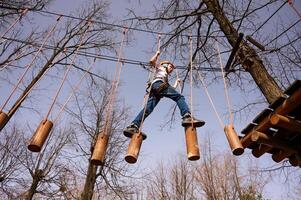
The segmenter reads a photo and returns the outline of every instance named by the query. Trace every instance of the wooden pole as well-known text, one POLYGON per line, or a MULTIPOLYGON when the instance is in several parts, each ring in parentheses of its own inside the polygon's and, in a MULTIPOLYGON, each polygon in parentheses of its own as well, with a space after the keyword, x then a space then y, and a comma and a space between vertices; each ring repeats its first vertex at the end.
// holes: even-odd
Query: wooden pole
POLYGON ((200 157, 199 147, 198 145, 197 132, 195 127, 189 126, 190 127, 185 127, 186 144, 187 152, 188 159, 192 161, 198 160, 200 157))
POLYGON ((132 164, 136 163, 140 150, 142 143, 143 137, 141 133, 135 133, 131 138, 130 144, 129 144, 126 156, 125 157, 126 162, 132 164))
POLYGON ((252 141, 260 143, 266 144, 275 148, 278 148, 286 151, 292 153, 298 153, 298 150, 296 146, 292 146, 290 143, 286 142, 281 139, 271 137, 261 132, 255 131, 254 130, 251 134, 252 141))
POLYGON ((9 118, 7 114, 1 111, 0 112, 0 131, 3 129, 9 120, 9 118))
POLYGON ((28 149, 33 152, 37 152, 41 151, 42 148, 44 143, 46 140, 53 126, 53 123, 49 120, 46 119, 41 122, 33 136, 30 141, 30 144, 28 145, 28 149))
POLYGON ((289 130, 289 132, 295 132, 301 134, 301 121, 286 117, 282 115, 276 114, 272 114, 274 115, 270 116, 270 123, 275 126, 289 130))
POLYGON ((103 131, 102 133, 99 134, 95 145, 93 150, 91 160, 91 164, 96 165, 103 165, 104 163, 105 156, 108 143, 109 137, 106 133, 105 135, 103 131))
POLYGON ((244 153, 244 149, 240 141, 234 128, 232 124, 225 126, 224 131, 226 135, 227 139, 233 154, 234 155, 238 156, 244 153))

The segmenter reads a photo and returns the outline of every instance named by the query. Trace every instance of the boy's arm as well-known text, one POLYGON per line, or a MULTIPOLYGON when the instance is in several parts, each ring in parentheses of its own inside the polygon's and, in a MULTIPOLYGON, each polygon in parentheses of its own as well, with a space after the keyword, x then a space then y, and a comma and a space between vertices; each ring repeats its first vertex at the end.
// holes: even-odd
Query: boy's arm
POLYGON ((177 79, 174 84, 173 87, 174 88, 176 89, 181 82, 181 79, 177 79))
POLYGON ((157 60, 160 54, 160 51, 157 51, 155 55, 151 58, 149 62, 152 67, 155 67, 156 65, 157 60))

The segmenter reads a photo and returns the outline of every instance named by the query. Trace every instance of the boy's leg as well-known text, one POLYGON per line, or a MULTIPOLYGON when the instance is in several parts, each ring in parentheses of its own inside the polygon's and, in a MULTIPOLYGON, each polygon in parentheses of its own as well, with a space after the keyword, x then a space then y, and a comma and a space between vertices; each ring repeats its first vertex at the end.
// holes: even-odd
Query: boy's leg
POLYGON ((150 95, 146 105, 146 108, 143 108, 132 122, 130 125, 125 128, 124 133, 125 134, 130 134, 139 132, 139 128, 143 119, 142 119, 144 114, 144 121, 154 109, 160 100, 160 98, 156 96, 152 95, 150 95))
POLYGON ((192 123, 197 127, 203 126, 206 123, 202 120, 198 120, 192 117, 188 106, 185 100, 184 96, 177 92, 173 87, 169 86, 168 88, 163 91, 161 95, 169 98, 176 102, 178 107, 179 107, 181 115, 183 120, 181 125, 185 127, 191 125, 192 123))

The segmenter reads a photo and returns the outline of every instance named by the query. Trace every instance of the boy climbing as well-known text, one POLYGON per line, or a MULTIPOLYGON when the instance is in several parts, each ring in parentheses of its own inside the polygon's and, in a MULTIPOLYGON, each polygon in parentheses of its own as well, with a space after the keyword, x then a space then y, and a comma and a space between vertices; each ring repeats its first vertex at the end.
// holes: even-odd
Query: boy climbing
POLYGON ((180 81, 180 79, 177 79, 174 86, 170 86, 168 82, 168 75, 171 74, 175 67, 171 62, 167 61, 163 61, 157 64, 157 60, 160 54, 160 51, 157 51, 155 55, 150 59, 150 65, 155 68, 155 73, 154 78, 150 86, 150 92, 148 100, 145 108, 141 110, 134 120, 133 120, 131 124, 124 129, 124 136, 131 137, 133 133, 138 133, 141 123, 154 109, 159 102, 161 98, 166 97, 171 99, 176 102, 178 107, 179 107, 182 118, 182 126, 186 127, 192 125, 196 127, 202 126, 206 123, 202 120, 198 120, 192 117, 188 106, 185 100, 184 96, 177 92, 175 89, 180 81))

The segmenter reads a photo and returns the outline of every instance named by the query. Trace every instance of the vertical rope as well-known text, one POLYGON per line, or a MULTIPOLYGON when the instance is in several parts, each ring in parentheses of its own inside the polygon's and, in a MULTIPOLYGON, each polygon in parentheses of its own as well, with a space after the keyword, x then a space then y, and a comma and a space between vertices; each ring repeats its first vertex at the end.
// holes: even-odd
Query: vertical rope
POLYGON ((112 92, 109 100, 108 109, 106 117, 105 125, 104 130, 104 135, 108 135, 108 129, 110 126, 111 125, 110 122, 112 120, 113 112, 113 105, 115 104, 115 100, 118 86, 119 84, 122 66, 123 66, 123 63, 121 62, 122 52, 124 45, 125 36, 128 30, 128 28, 124 28, 123 32, 122 33, 121 44, 118 53, 118 58, 117 60, 115 72, 113 80, 112 88, 112 92))
POLYGON ((96 60, 96 59, 95 57, 93 61, 83 75, 81 77, 75 87, 72 91, 67 99, 61 108, 57 116, 53 122, 53 124, 56 124, 57 121, 60 117, 63 111, 70 100, 75 94, 75 91, 79 89, 79 85, 80 86, 82 81, 85 77, 90 71, 94 65, 96 60))
POLYGON ((19 79, 17 83, 11 92, 9 96, 3 105, 0 110, 2 111, 9 101, 13 94, 15 92, 19 85, 22 81, 28 71, 30 67, 33 63, 42 49, 49 37, 50 37, 51 33, 53 33, 58 23, 61 18, 61 16, 60 15, 57 19, 57 21, 50 31, 47 34, 42 44, 39 48, 38 50, 29 64, 27 65, 25 70, 19 79))
POLYGON ((220 116, 218 112, 217 111, 215 104, 214 104, 211 96, 206 85, 204 80, 199 72, 197 71, 198 76, 205 90, 205 92, 207 96, 214 111, 216 116, 218 119, 220 125, 222 129, 223 129, 225 125, 224 125, 223 121, 222 121, 220 116))
POLYGON ((85 36, 90 27, 91 23, 92 22, 88 21, 88 26, 87 28, 81 36, 80 38, 80 42, 76 49, 72 60, 67 69, 61 82, 60 86, 57 91, 55 96, 49 109, 45 117, 45 120, 47 120, 50 113, 53 107, 60 92, 65 81, 70 70, 72 65, 74 64, 76 56, 77 56, 78 51, 80 48, 82 44, 84 36, 85 36))
MULTIPOLYGON (((17 24, 20 20, 28 11, 28 9, 25 9, 21 14, 10 26, 0 37, 1 40, 6 34, 7 33, 17 24)), ((6 39, 5 39, 1 41, 0 42, 1 43, 2 43, 6 41, 6 39)))
MULTIPOLYGON (((146 97, 144 96, 145 101, 144 102, 144 107, 141 123, 139 129, 139 133, 137 134, 141 134, 141 130, 143 126, 144 122, 144 119, 146 111, 147 104, 150 94, 149 92, 146 96, 146 97)), ((161 36, 159 33, 158 38, 158 45, 157 49, 160 50, 161 36)), ((152 84, 152 82, 154 77, 153 76, 151 80, 149 81, 151 81, 150 90, 152 87, 153 82, 152 84)), ((155 69, 156 68, 157 62, 160 56, 160 54, 157 58, 155 65, 155 69)))
POLYGON ((233 124, 234 122, 232 109, 231 108, 231 104, 228 92, 228 89, 225 76, 225 73, 224 73, 222 61, 219 47, 218 42, 216 39, 216 47, 218 54, 220 66, 222 74, 224 85, 225 97, 226 95, 228 110, 229 110, 230 120, 230 124, 234 125, 233 124))
POLYGON ((300 18, 301 20, 301 14, 296 8, 293 4, 294 4, 293 0, 288 0, 288 2, 289 4, 296 13, 300 18))
MULTIPOLYGON (((192 61, 193 63, 192 58, 192 37, 190 34, 189 38, 190 48, 190 106, 191 118, 193 115, 193 97, 192 90, 193 78, 192 74, 193 66, 192 61)), ((193 119, 192 121, 192 128, 193 126, 193 119)))

